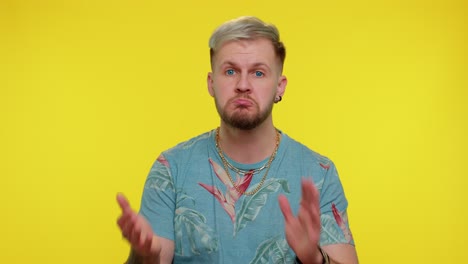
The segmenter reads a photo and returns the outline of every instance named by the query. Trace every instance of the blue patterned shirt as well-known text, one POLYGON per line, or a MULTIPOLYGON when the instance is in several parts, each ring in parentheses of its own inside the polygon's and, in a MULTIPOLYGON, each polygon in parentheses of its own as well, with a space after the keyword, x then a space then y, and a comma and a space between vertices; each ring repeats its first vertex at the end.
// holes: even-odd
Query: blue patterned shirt
MULTIPOLYGON (((254 195, 241 195, 234 188, 226 172, 215 145, 215 129, 163 152, 154 163, 145 183, 140 212, 149 222, 157 235, 174 241, 175 247, 174 263, 294 263, 295 255, 286 242, 284 231, 284 220, 278 202, 278 195, 284 194, 290 202, 293 212, 297 213, 301 196, 301 178, 311 178, 320 194, 321 226, 320 245, 345 243, 354 245, 346 214, 347 202, 334 164, 328 159, 311 150, 282 133, 277 155, 271 164, 265 181, 254 195)), ((237 186, 244 186, 247 192, 254 191, 267 169, 254 174, 240 175, 231 169, 229 173, 237 186)), ((227 160, 236 167, 243 170, 258 168, 267 163, 268 159, 255 164, 243 164, 237 163, 226 156, 227 160)))

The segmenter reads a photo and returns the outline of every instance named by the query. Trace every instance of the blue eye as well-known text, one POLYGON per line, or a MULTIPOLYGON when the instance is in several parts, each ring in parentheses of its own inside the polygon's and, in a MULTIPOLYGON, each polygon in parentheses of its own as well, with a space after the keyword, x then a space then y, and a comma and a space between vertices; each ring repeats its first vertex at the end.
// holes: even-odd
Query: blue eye
POLYGON ((232 69, 228 69, 226 72, 227 75, 234 75, 235 71, 232 69))
POLYGON ((260 77, 264 76, 264 73, 260 71, 256 71, 255 74, 256 77, 260 77))

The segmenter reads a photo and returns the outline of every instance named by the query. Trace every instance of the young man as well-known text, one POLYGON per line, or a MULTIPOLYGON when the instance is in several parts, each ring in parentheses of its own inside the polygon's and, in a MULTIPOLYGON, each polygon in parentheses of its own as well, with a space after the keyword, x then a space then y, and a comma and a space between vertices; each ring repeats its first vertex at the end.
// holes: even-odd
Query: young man
POLYGON ((120 193, 116 198, 123 211, 117 223, 133 249, 127 263, 358 263, 353 239, 347 221, 347 202, 334 165, 330 160, 314 152, 274 127, 272 119, 272 110, 274 103, 280 103, 288 80, 282 74, 285 50, 275 26, 265 23, 254 17, 242 17, 222 24, 209 39, 212 72, 208 73, 207 83, 210 95, 214 97, 216 108, 221 118, 220 127, 182 143, 162 153, 154 164, 145 183, 140 212, 134 212, 120 193))

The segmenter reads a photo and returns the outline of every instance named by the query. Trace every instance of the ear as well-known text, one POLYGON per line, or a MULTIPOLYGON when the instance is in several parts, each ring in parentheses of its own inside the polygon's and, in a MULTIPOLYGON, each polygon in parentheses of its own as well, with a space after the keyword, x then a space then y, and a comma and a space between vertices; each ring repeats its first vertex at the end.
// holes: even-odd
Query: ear
POLYGON ((279 77, 278 82, 276 94, 276 96, 280 96, 283 97, 283 95, 284 95, 287 83, 287 79, 286 76, 283 75, 279 77))
POLYGON ((209 72, 207 76, 207 85, 209 94, 213 97, 214 97, 213 81, 212 72, 209 72))

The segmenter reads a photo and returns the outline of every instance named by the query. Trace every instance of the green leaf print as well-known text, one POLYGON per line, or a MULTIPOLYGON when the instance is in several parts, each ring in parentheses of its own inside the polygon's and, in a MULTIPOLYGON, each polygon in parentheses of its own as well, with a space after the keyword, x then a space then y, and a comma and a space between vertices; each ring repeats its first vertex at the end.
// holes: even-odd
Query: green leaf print
POLYGON ((192 202, 192 204, 195 204, 195 199, 192 197, 186 194, 182 189, 178 189, 178 191, 176 193, 177 200, 177 204, 181 204, 187 200, 192 202))
MULTIPOLYGON (((266 203, 268 196, 268 194, 272 193, 277 192, 280 187, 286 192, 289 193, 289 187, 287 181, 283 179, 278 179, 272 178, 267 180, 266 180, 258 192, 251 196, 245 196, 242 202, 241 209, 237 212, 236 221, 234 229, 234 236, 242 229, 246 226, 248 222, 254 221, 258 215, 261 209, 266 203)), ((253 186, 252 185, 251 189, 256 189, 257 184, 253 186)))
POLYGON ((206 223, 206 218, 200 213, 192 209, 184 207, 180 207, 176 209, 176 215, 174 221, 176 233, 175 242, 175 253, 182 256, 186 254, 183 250, 184 239, 187 239, 190 245, 191 253, 198 255, 200 254, 202 250, 206 252, 210 252, 217 251, 218 243, 213 231, 206 223))
POLYGON ((320 218, 321 218, 321 228, 320 239, 321 245, 325 245, 339 243, 348 243, 342 231, 337 224, 336 221, 333 216, 326 214, 322 214, 320 218))
POLYGON ((315 186, 319 192, 320 192, 323 186, 324 181, 323 177, 319 182, 314 183, 315 185, 315 186))
POLYGON ((284 238, 278 236, 273 238, 272 238, 261 243, 257 249, 256 254, 254 258, 250 263, 251 264, 276 263, 294 263, 294 257, 289 250, 289 246, 284 238))
POLYGON ((159 191, 164 191, 168 189, 174 190, 174 186, 172 180, 171 174, 170 173, 169 168, 160 163, 156 163, 156 165, 152 168, 148 177, 148 180, 151 180, 151 184, 147 186, 150 188, 154 188, 159 191))

